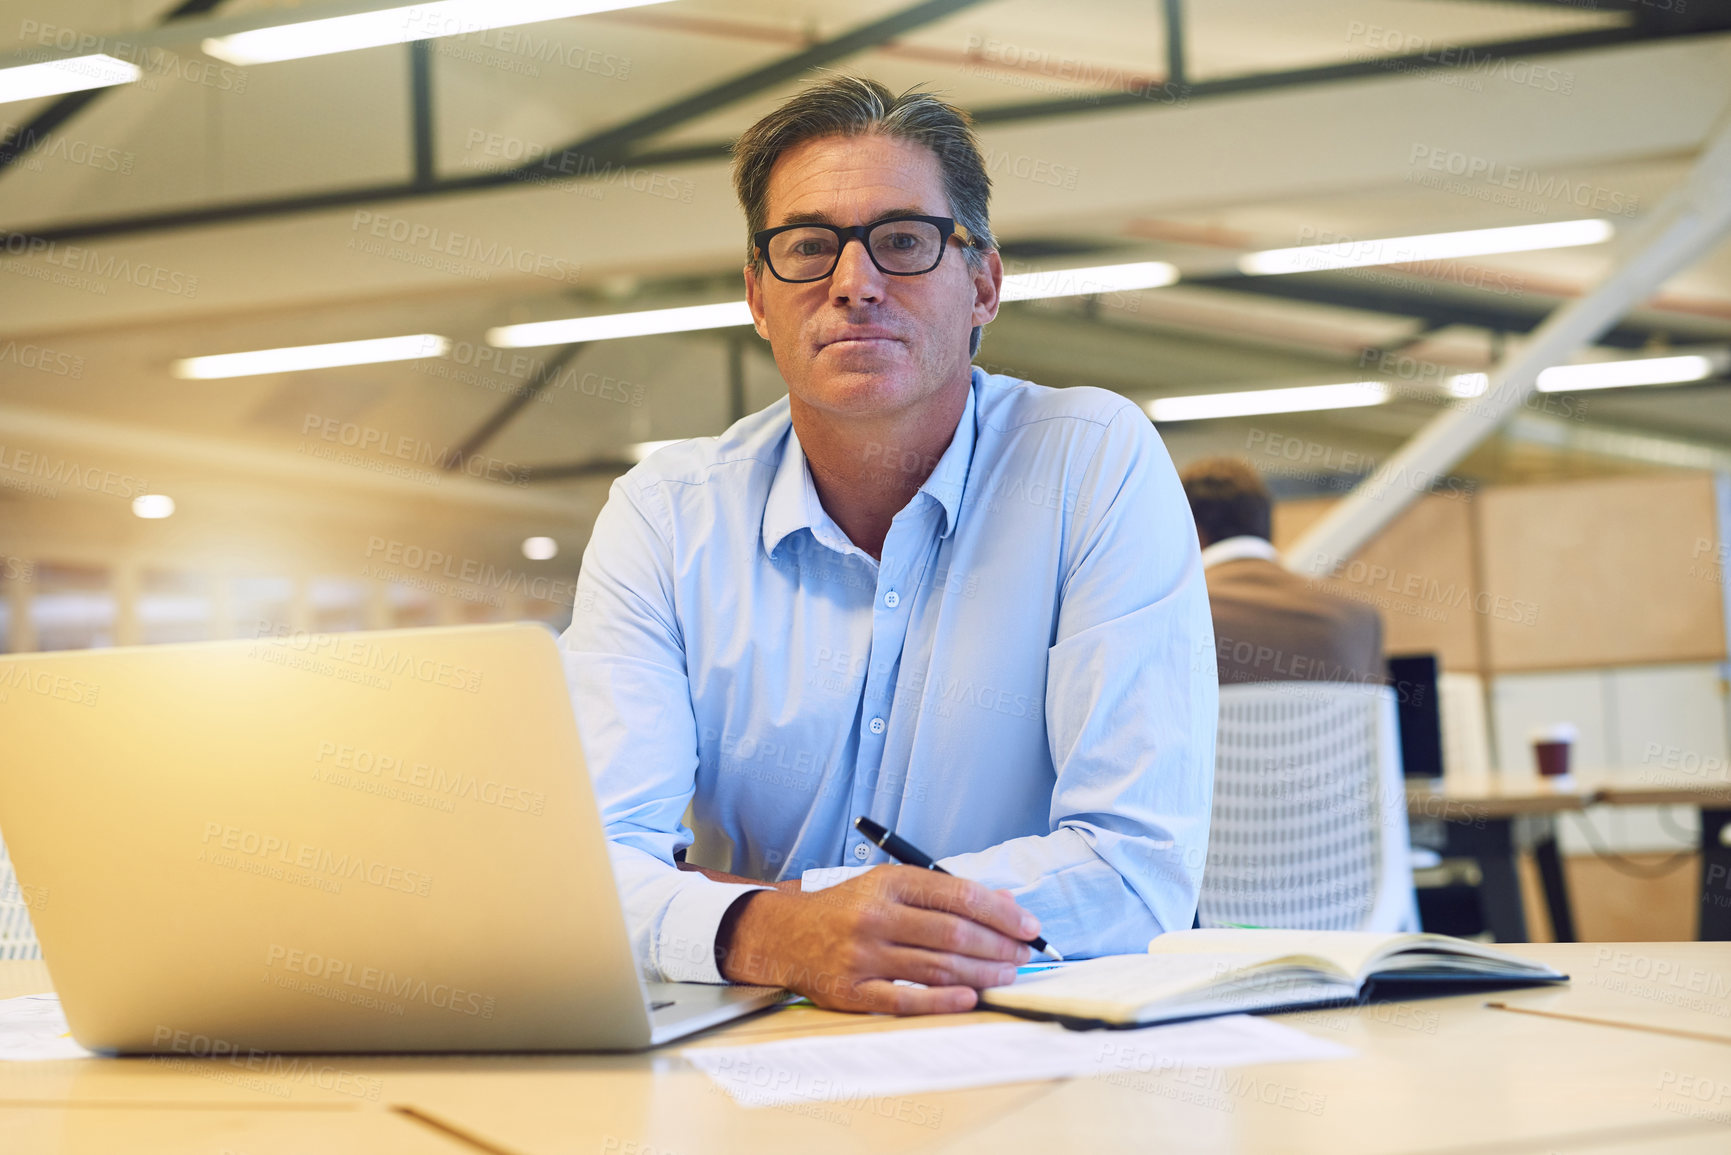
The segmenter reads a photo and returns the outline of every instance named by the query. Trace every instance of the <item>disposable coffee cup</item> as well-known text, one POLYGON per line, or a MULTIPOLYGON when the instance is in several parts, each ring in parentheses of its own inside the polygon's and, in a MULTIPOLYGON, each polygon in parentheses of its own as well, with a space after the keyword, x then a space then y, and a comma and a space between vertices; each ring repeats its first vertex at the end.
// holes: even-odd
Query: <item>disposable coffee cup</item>
POLYGON ((1566 722, 1536 729, 1530 734, 1538 771, 1541 776, 1548 778, 1563 778, 1570 774, 1571 749, 1578 736, 1576 727, 1566 722))

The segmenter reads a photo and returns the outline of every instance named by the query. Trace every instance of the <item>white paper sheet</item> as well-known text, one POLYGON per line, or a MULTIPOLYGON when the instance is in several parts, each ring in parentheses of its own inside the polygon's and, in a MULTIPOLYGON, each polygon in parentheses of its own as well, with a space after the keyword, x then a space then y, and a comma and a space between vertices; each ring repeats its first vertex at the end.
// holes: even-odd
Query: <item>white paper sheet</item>
POLYGON ((93 1053, 79 1045, 72 1038, 57 995, 50 993, 0 1000, 0 1060, 13 1061, 72 1059, 92 1057, 93 1053))
POLYGON ((1126 1072, 1153 1074, 1186 1066, 1212 1068, 1347 1057, 1354 1051, 1266 1019, 1239 1015, 1129 1031, 1074 1032, 1049 1023, 989 1023, 795 1039, 736 1047, 687 1048, 680 1053, 742 1105, 756 1107, 803 1102, 852 1100, 1007 1083, 1126 1072))

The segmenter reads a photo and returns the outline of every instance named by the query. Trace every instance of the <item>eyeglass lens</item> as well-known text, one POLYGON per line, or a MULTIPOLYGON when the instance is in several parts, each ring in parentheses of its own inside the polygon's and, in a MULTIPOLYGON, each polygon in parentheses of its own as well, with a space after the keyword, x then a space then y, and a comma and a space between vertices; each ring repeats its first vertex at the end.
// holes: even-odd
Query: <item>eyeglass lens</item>
MULTIPOLYGON (((942 254, 942 231, 936 226, 922 221, 884 221, 874 226, 867 237, 870 255, 881 269, 889 273, 912 274, 923 273, 936 266, 942 254)), ((839 239, 836 233, 825 227, 813 226, 788 230, 771 238, 767 254, 772 268, 777 275, 790 280, 815 280, 829 275, 838 262, 839 239)))

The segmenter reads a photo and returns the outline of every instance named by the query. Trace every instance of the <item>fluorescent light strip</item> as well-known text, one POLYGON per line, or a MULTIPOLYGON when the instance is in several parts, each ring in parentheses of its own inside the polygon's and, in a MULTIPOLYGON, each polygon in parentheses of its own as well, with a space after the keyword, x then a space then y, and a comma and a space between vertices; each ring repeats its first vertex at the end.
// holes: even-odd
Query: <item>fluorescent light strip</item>
POLYGON ((1168 422, 1369 406, 1383 403, 1392 395, 1389 386, 1381 381, 1362 382, 1161 398, 1148 402, 1147 411, 1156 422, 1168 422))
POLYGON ((661 0, 443 0, 436 2, 286 24, 203 40, 205 53, 241 67, 462 34, 665 2, 661 0))
POLYGON ((1714 375, 1724 363, 1723 358, 1704 355, 1680 355, 1558 366, 1541 371, 1537 379, 1537 389, 1542 392, 1577 391, 1647 385, 1674 384, 1702 380, 1714 375))
POLYGON ((0 104, 130 83, 140 79, 142 72, 137 65, 102 54, 96 54, 44 62, 0 70, 0 104))
POLYGON ((519 324, 492 328, 486 334, 486 342, 497 347, 518 348, 574 343, 718 328, 749 324, 753 321, 749 307, 744 300, 723 303, 519 324))
POLYGON ((450 347, 449 338, 431 334, 416 335, 274 349, 190 358, 176 361, 171 368, 175 376, 185 379, 215 379, 439 357, 447 353, 450 347))
MULTIPOLYGON (((746 301, 723 303, 509 325, 487 330, 487 343, 504 348, 522 348, 721 328, 754 323, 746 301)), ((1165 262, 1143 262, 1012 275, 1004 278, 1001 300, 1010 301, 1154 288, 1168 285, 1178 280, 1178 270, 1165 262)))
POLYGON ((1244 255, 1238 262, 1239 270, 1248 275, 1273 275, 1454 258, 1596 244, 1611 238, 1615 228, 1606 220, 1590 219, 1359 241, 1271 250, 1244 255))
POLYGON ((1004 276, 1000 297, 1003 302, 1150 289, 1171 285, 1179 279, 1179 271, 1170 263, 1154 261, 1047 271, 1004 276))

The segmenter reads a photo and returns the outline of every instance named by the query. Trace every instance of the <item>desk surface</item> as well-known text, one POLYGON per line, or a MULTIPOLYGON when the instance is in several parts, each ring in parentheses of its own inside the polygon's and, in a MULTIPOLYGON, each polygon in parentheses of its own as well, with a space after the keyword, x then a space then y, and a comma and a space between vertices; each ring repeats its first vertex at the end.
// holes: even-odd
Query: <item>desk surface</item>
MULTIPOLYGON (((1353 1059, 1220 1070, 1195 1069, 1014 1085, 873 1101, 748 1110, 733 1104, 672 1048, 637 1056, 292 1058, 255 1070, 221 1061, 134 1059, 0 1064, 0 1150, 27 1152, 193 1151, 265 1153, 316 1149, 328 1155, 352 1152, 679 1155, 713 1152, 1052 1152, 1148 1149, 1177 1152, 1572 1152, 1721 1152, 1731 1149, 1731 944, 1547 944, 1511 948, 1571 971, 1572 986, 1282 1015, 1280 1021, 1355 1049, 1353 1059), (1490 1010, 1491 999, 1540 1014, 1490 1010)), ((718 1045, 808 1034, 911 1029, 940 1022, 998 1022, 997 1014, 899 1021, 793 1007, 774 1011, 713 1032, 690 1045, 718 1045)), ((0 997, 48 989, 41 964, 0 962, 0 997)))
POLYGON ((1563 781, 1535 776, 1493 777, 1465 783, 1445 782, 1438 786, 1409 784, 1406 790, 1409 816, 1443 818, 1458 821, 1583 810, 1590 805, 1685 805, 1719 809, 1731 808, 1731 781, 1654 769, 1622 771, 1599 770, 1570 775, 1563 781))

